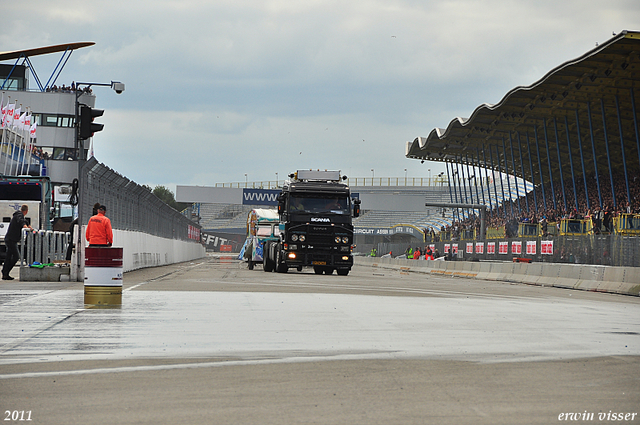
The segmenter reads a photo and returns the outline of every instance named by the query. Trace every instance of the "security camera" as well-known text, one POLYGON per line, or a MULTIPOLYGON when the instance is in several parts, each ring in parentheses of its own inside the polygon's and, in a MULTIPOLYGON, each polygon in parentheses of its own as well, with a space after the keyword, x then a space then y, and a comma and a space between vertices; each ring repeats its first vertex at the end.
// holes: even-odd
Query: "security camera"
POLYGON ((112 82, 112 87, 114 91, 118 94, 120 94, 125 90, 125 86, 124 83, 118 82, 112 82))

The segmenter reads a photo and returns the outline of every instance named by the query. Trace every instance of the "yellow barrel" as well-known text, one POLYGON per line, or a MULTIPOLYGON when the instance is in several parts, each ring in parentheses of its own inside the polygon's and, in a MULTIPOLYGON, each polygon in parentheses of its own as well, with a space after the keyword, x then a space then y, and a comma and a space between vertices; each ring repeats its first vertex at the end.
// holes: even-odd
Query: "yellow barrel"
POLYGON ((112 305, 122 305, 122 286, 84 286, 84 301, 85 305, 105 306, 112 305))

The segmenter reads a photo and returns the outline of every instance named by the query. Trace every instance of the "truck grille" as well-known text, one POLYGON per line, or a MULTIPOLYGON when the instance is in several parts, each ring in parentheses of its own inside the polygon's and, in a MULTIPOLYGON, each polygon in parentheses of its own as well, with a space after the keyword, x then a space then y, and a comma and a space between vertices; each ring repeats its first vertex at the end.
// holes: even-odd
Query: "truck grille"
POLYGON ((329 234, 321 234, 323 235, 315 234, 309 234, 306 243, 312 245, 332 245, 333 243, 333 235, 329 234))

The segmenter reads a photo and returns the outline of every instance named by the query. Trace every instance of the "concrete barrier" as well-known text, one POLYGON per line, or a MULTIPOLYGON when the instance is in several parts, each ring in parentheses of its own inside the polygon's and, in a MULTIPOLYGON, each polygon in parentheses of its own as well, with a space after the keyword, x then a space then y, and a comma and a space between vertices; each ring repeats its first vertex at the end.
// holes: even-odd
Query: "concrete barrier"
POLYGON ((561 288, 620 294, 636 296, 640 296, 640 268, 630 267, 614 267, 610 266, 542 263, 484 262, 413 260, 373 257, 357 257, 353 258, 356 265, 371 266, 396 270, 401 273, 422 273, 437 276, 443 276, 487 280, 513 282, 542 286, 549 286, 561 288))

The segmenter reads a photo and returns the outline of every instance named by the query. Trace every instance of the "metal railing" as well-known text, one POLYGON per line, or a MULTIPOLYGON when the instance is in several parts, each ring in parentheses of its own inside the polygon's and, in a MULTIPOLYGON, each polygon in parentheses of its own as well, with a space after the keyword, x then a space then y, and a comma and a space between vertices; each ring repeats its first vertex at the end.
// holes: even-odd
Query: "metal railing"
MULTIPOLYGON (((365 187, 367 186, 374 187, 439 187, 448 185, 448 179, 441 177, 356 177, 354 178, 348 178, 345 183, 353 187, 365 187)), ((268 180, 266 181, 216 183, 214 187, 231 188, 273 189, 281 188, 285 180, 268 180)))
POLYGON ((50 231, 30 231, 26 229, 22 232, 19 266, 27 266, 35 263, 48 264, 66 261, 66 255, 68 247, 70 243, 70 233, 66 232, 50 231))

